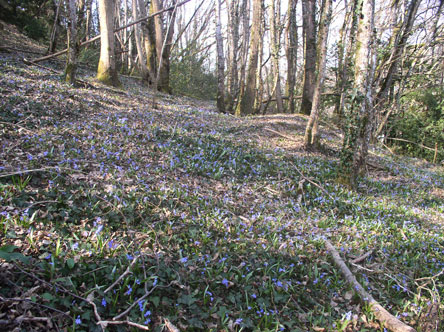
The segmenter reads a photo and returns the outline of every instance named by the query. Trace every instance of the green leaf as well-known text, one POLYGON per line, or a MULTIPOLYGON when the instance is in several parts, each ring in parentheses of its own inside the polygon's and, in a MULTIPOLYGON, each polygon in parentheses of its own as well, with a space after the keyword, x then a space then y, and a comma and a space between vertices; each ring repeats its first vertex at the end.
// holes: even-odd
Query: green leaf
POLYGON ((17 249, 17 247, 9 245, 7 245, 0 248, 0 258, 1 258, 9 262, 9 261, 18 260, 24 263, 28 263, 30 258, 25 256, 22 254, 17 252, 13 252, 13 250, 17 249))
POLYGON ((68 258, 70 259, 67 259, 66 263, 69 268, 72 269, 73 269, 74 265, 75 267, 75 262, 72 258, 68 258))
POLYGON ((151 296, 150 300, 154 305, 155 307, 159 307, 158 306, 160 302, 160 297, 156 296, 152 297, 151 296))
POLYGON ((42 298, 50 301, 51 300, 54 298, 50 293, 45 293, 41 295, 42 298))

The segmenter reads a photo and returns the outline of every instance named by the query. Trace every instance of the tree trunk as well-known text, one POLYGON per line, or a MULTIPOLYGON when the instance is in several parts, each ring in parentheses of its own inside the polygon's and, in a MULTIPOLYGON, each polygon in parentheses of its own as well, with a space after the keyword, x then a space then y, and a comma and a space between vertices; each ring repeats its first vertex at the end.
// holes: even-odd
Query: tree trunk
POLYGON ((277 111, 279 113, 283 113, 284 109, 280 81, 279 59, 280 45, 280 0, 271 0, 270 28, 271 42, 272 66, 273 71, 273 75, 275 78, 276 85, 275 92, 277 111))
MULTIPOLYGON (((169 61, 170 51, 169 53, 170 46, 165 38, 169 38, 165 34, 164 28, 162 23, 162 19, 160 16, 156 16, 154 20, 155 31, 156 45, 156 49, 158 69, 158 77, 156 78, 157 84, 157 89, 162 92, 170 93, 169 80, 169 61), (167 44, 163 47, 165 41, 167 44), (162 53, 162 48, 164 50, 162 53)), ((155 12, 162 10, 162 6, 159 0, 152 0, 152 10, 155 12)), ((171 25, 171 31, 173 28, 171 25)))
POLYGON ((240 16, 239 7, 240 3, 236 0, 227 0, 228 11, 229 21, 228 29, 230 46, 229 52, 228 75, 228 82, 227 86, 228 90, 226 98, 227 102, 226 109, 228 113, 233 113, 233 109, 235 100, 237 96, 238 90, 239 79, 238 74, 238 58, 239 36, 239 30, 240 16))
POLYGON ((316 0, 307 0, 302 2, 303 16, 303 28, 305 40, 305 55, 304 78, 303 90, 300 113, 307 115, 309 115, 311 111, 314 91, 316 63, 316 31, 315 24, 316 0))
POLYGON ((353 88, 354 94, 351 99, 349 107, 349 113, 345 117, 347 122, 345 126, 343 146, 340 155, 340 160, 339 181, 344 184, 352 188, 356 188, 357 184, 357 178, 361 173, 366 162, 371 131, 373 106, 371 85, 373 77, 372 72, 372 63, 373 61, 372 50, 374 23, 374 0, 362 0, 361 5, 354 8, 357 12, 355 17, 359 17, 357 34, 355 47, 354 76, 353 88))
POLYGON ((315 87, 310 117, 306 127, 304 142, 305 149, 310 149, 317 146, 319 144, 318 125, 319 112, 321 97, 321 93, 326 65, 327 45, 329 26, 331 21, 332 11, 332 0, 323 0, 321 17, 319 29, 317 51, 317 65, 315 87))
POLYGON ((100 57, 97 74, 97 79, 102 83, 113 86, 120 86, 116 69, 114 38, 114 31, 113 27, 114 21, 114 16, 115 0, 99 0, 99 10, 100 28, 101 44, 100 57))
MULTIPOLYGON (((139 55, 140 64, 143 69, 144 80, 150 87, 153 84, 156 71, 156 47, 155 43, 154 20, 149 18, 148 20, 141 22, 140 30, 141 36, 141 43, 143 40, 143 48, 145 53, 142 51, 142 43, 140 47, 143 54, 144 54, 142 59, 139 55)), ((139 12, 141 17, 146 17, 147 13, 144 0, 132 0, 138 2, 138 6, 139 12)))
MULTIPOLYGON (((241 10, 243 14, 242 19, 242 32, 243 36, 241 56, 240 55, 241 63, 240 76, 239 80, 240 84, 239 88, 239 92, 238 94, 239 96, 238 105, 240 101, 240 96, 243 95, 245 87, 245 82, 246 72, 248 57, 249 50, 250 30, 250 26, 249 22, 250 18, 250 0, 243 0, 241 10)), ((237 110, 237 105, 236 108, 237 110)))
POLYGON ((345 0, 345 14, 343 24, 339 32, 339 37, 337 51, 338 61, 338 65, 336 79, 336 89, 340 95, 335 104, 335 108, 334 112, 338 117, 340 119, 342 115, 344 105, 345 95, 345 88, 347 80, 347 71, 348 67, 346 61, 348 56, 347 51, 348 49, 347 44, 348 40, 347 39, 350 28, 351 14, 351 5, 349 6, 347 0, 345 0))
POLYGON ((58 0, 56 3, 57 0, 53 0, 54 19, 54 23, 51 32, 50 39, 50 43, 47 52, 49 54, 51 54, 55 52, 56 46, 57 44, 58 30, 60 23, 60 11, 62 0, 58 0))
POLYGON ((221 29, 221 0, 217 0, 216 4, 216 37, 217 59, 217 79, 218 83, 217 94, 217 108, 220 113, 225 113, 225 109, 224 90, 225 90, 224 81, 225 76, 224 73, 224 65, 225 63, 223 45, 223 41, 221 29))
POLYGON ((68 22, 67 37, 68 47, 67 60, 65 70, 65 81, 73 85, 75 84, 75 81, 77 66, 78 46, 77 41, 77 19, 76 4, 76 0, 69 0, 68 5, 68 22))
MULTIPOLYGON (((141 26, 145 23, 142 23, 134 25, 134 34, 137 52, 138 57, 138 61, 140 72, 142 77, 142 81, 147 85, 149 81, 149 77, 148 70, 145 63, 147 63, 145 54, 142 47, 142 39, 141 26)), ((140 12, 144 6, 143 0, 139 2, 139 8, 138 8, 138 0, 132 0, 132 11, 134 20, 138 20, 141 16, 144 17, 146 13, 142 13, 142 11, 140 16, 139 14, 139 10, 140 8, 140 12)))
POLYGON ((295 85, 296 79, 297 57, 297 49, 298 35, 296 15, 297 11, 297 0, 288 0, 288 9, 287 13, 288 17, 288 23, 286 29, 286 46, 287 68, 286 95, 288 96, 287 107, 287 112, 291 113, 295 113, 295 85))
POLYGON ((250 52, 248 71, 245 87, 243 93, 240 97, 240 101, 236 109, 236 116, 253 114, 254 110, 256 83, 256 74, 258 62, 260 35, 260 30, 262 15, 262 0, 253 0, 253 19, 251 29, 250 52))

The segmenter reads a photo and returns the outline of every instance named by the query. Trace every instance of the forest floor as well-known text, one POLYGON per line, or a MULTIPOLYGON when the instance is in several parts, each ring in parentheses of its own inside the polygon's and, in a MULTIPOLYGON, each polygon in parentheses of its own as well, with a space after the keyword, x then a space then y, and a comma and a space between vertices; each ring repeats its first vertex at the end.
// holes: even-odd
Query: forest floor
MULTIPOLYGON (((31 55, 16 50, 44 51, 6 24, 0 36, 8 48, 0 50, 0 330, 22 331, 101 331, 98 320, 111 331, 146 329, 157 331, 306 331, 384 331, 370 310, 345 281, 325 248, 324 240, 329 239, 336 247, 361 284, 391 313, 420 331, 432 331, 443 320, 444 276, 444 169, 421 160, 392 155, 379 147, 371 146, 369 167, 357 190, 351 191, 336 183, 336 169, 342 134, 332 125, 321 126, 323 153, 308 153, 301 148, 306 118, 299 115, 274 115, 240 118, 216 113, 214 104, 185 97, 157 95, 157 108, 152 108, 152 92, 131 79, 122 78, 124 89, 107 88, 94 81, 94 72, 80 69, 80 77, 88 84, 75 88, 63 82, 60 75, 40 67, 24 65, 22 58, 31 55)), ((61 72, 64 63, 52 61, 42 65, 61 72)))

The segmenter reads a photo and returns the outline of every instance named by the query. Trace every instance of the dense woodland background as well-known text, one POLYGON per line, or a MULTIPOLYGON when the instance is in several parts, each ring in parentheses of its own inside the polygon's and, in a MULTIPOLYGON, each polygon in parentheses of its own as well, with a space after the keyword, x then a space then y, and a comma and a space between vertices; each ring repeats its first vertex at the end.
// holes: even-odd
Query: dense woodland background
POLYGON ((330 117, 344 128, 368 123, 369 136, 363 140, 379 141, 397 150, 438 162, 444 158, 442 144, 444 140, 443 107, 443 1, 305 1, 289 0, 249 1, 101 1, 5 1, 1 3, 1 18, 17 25, 33 39, 49 42, 48 55, 69 46, 69 65, 66 70, 67 80, 75 80, 75 67, 82 62, 94 67, 98 66, 100 57, 110 60, 112 84, 119 85, 116 73, 140 77, 147 86, 163 92, 186 95, 204 99, 217 99, 218 111, 240 115, 276 113, 292 113, 313 114, 307 129, 306 145, 309 149, 316 141, 317 117, 330 117), (357 110, 352 104, 360 98, 359 93, 368 97, 360 118, 352 119, 357 110), (110 41, 110 54, 100 54, 101 40, 93 37, 101 35, 110 41), (359 80, 357 67, 360 55, 365 57, 362 87, 356 85, 359 80), (101 25, 99 12, 103 9, 110 18, 101 25), (364 37, 361 27, 365 27, 369 36, 364 37), (159 12, 147 20, 140 19, 159 12), (113 38, 111 30, 116 31, 113 38))
POLYGON ((0 0, 0 330, 65 331, 362 331, 442 332, 444 287, 444 12, 442 0, 337 0, 49 0, 0 0))

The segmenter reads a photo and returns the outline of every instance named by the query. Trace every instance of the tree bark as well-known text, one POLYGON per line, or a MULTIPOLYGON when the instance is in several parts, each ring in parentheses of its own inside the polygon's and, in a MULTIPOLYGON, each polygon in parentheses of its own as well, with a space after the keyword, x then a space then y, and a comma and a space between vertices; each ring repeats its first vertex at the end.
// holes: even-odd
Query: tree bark
POLYGON ((297 60, 297 53, 298 33, 296 17, 297 9, 297 0, 288 0, 288 9, 287 14, 288 18, 288 23, 286 29, 286 46, 287 68, 286 95, 288 96, 287 107, 287 112, 291 113, 295 113, 295 97, 294 99, 295 91, 296 76, 297 60))
POLYGON ((316 24, 315 20, 316 4, 316 0, 307 0, 302 2, 303 16, 303 28, 305 40, 305 58, 304 75, 303 94, 300 111, 301 114, 309 115, 311 111, 314 91, 316 63, 316 24))
POLYGON ((57 43, 58 31, 60 23, 60 11, 62 0, 58 0, 56 3, 57 0, 53 0, 54 19, 54 23, 51 31, 50 38, 50 43, 48 49, 47 54, 51 54, 55 52, 56 47, 57 43))
POLYGON ((321 99, 321 92, 323 83, 326 64, 327 46, 328 35, 332 14, 332 0, 324 0, 323 3, 319 29, 317 51, 318 58, 317 59, 317 65, 315 87, 310 117, 306 127, 304 142, 305 149, 310 149, 317 146, 319 143, 318 124, 320 103, 321 99))
POLYGON ((340 162, 339 181, 344 184, 352 188, 356 188, 358 176, 362 173, 366 162, 371 131, 373 108, 372 90, 371 85, 373 78, 373 69, 374 61, 372 53, 372 49, 374 24, 374 0, 363 0, 360 6, 355 7, 359 18, 355 49, 354 74, 353 90, 354 94, 351 99, 349 107, 350 111, 346 116, 347 122, 345 126, 343 146, 340 155, 340 162))
POLYGON ((223 41, 221 29, 221 0, 217 0, 216 4, 216 37, 217 59, 217 79, 218 83, 217 94, 217 108, 220 113, 225 113, 225 109, 224 90, 225 90, 224 81, 225 76, 224 73, 224 65, 225 63, 223 45, 223 41))
MULTIPOLYGON (((239 80, 240 84, 239 88, 239 92, 238 94, 239 96, 238 105, 240 101, 240 96, 243 95, 245 87, 245 82, 246 72, 248 57, 249 46, 250 34, 250 26, 249 22, 250 18, 250 0, 243 0, 241 8, 241 12, 243 13, 242 18, 242 32, 243 36, 242 41, 242 48, 240 57, 241 61, 240 76, 239 80)), ((237 110, 237 105, 236 108, 237 110)))
POLYGON ((250 52, 248 71, 245 88, 241 97, 235 113, 237 116, 253 114, 254 110, 256 83, 256 74, 258 62, 260 35, 260 28, 262 16, 262 0, 253 0, 253 19, 251 29, 250 52))
POLYGON ((228 113, 233 113, 233 109, 235 100, 237 96, 238 90, 239 79, 238 74, 238 58, 239 36, 240 13, 239 8, 240 2, 236 0, 227 0, 229 23, 228 27, 229 39, 229 45, 228 78, 226 101, 226 109, 228 113))
POLYGON ((271 42, 272 66, 273 71, 273 75, 275 78, 275 89, 274 93, 276 98, 277 112, 282 114, 284 110, 281 88, 280 79, 279 61, 280 43, 280 0, 271 0, 270 28, 271 42))
POLYGON ((104 84, 114 86, 120 86, 116 69, 114 37, 114 31, 113 27, 114 21, 114 16, 115 0, 99 0, 99 9, 100 31, 101 46, 100 57, 97 74, 97 79, 104 84))
POLYGON ((67 60, 65 68, 65 81, 73 85, 75 84, 75 81, 77 66, 78 46, 77 41, 77 21, 76 0, 68 0, 68 22, 67 37, 68 49, 67 60))
MULTIPOLYGON (((143 50, 142 43, 142 38, 141 25, 144 23, 134 25, 134 34, 137 52, 138 58, 138 63, 142 79, 145 84, 148 84, 149 80, 149 75, 148 70, 146 65, 147 63, 146 56, 143 50)), ((139 7, 138 4, 138 0, 132 0, 132 12, 134 20, 138 20, 140 18, 139 13, 143 10, 144 6, 143 0, 139 2, 139 7)), ((142 12, 140 16, 146 16, 142 12)))

